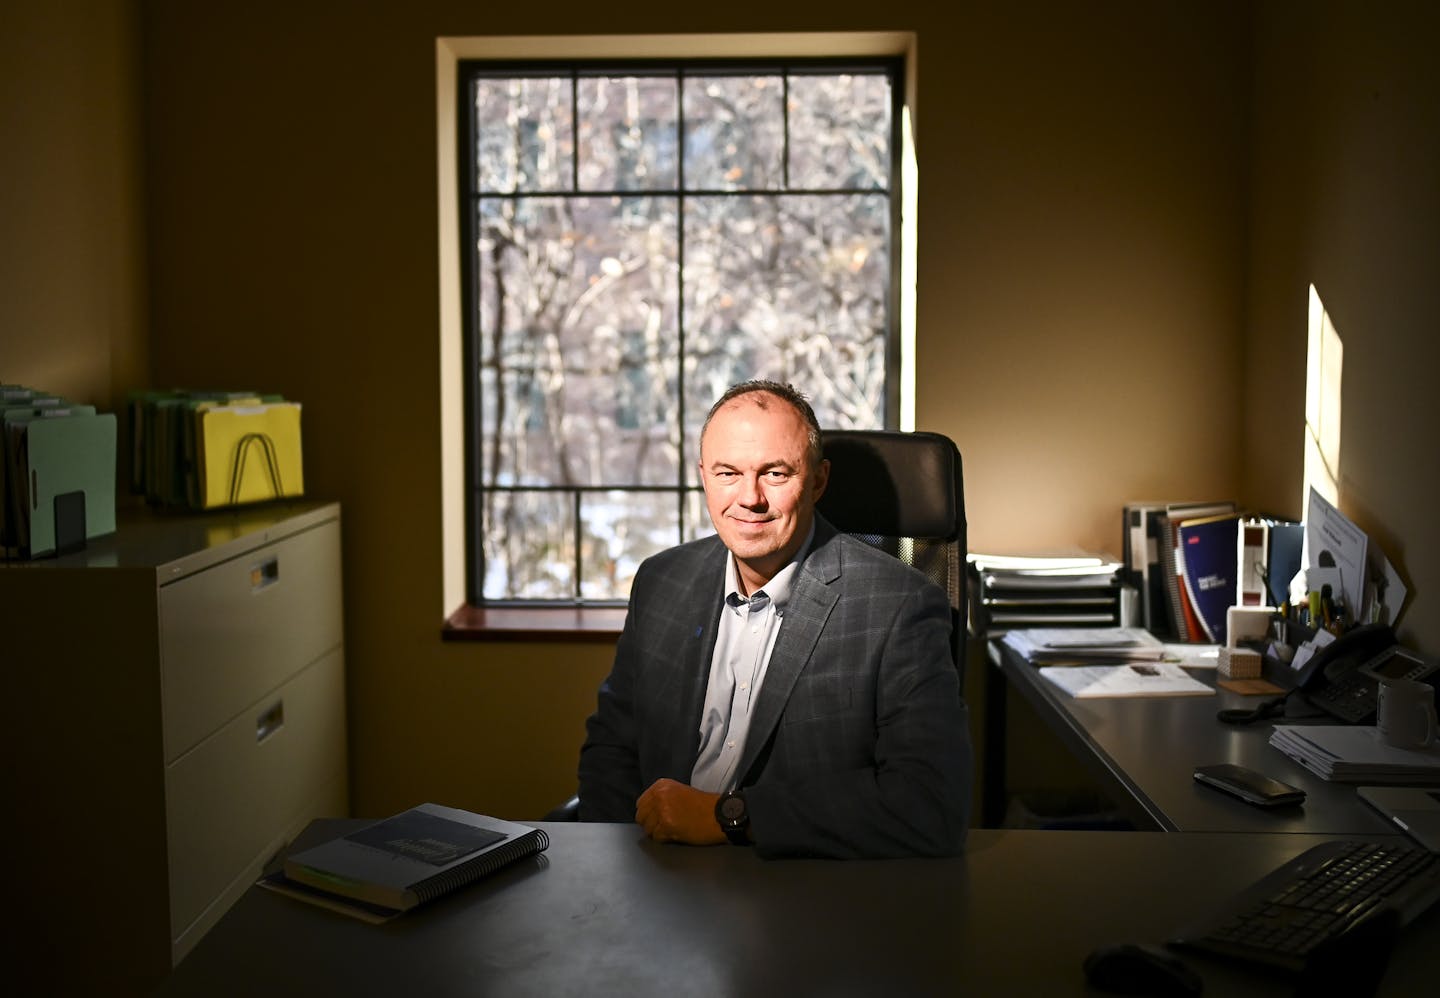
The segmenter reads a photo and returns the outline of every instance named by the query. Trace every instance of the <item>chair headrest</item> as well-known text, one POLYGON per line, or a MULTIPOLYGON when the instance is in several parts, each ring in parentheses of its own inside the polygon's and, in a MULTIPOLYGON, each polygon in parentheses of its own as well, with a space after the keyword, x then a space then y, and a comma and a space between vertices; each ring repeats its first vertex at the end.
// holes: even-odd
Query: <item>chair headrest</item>
POLYGON ((817 506, 820 513, 841 531, 890 536, 941 539, 961 538, 965 532, 961 457, 953 441, 942 434, 927 432, 837 430, 823 433, 824 455, 831 463, 829 483, 817 506))

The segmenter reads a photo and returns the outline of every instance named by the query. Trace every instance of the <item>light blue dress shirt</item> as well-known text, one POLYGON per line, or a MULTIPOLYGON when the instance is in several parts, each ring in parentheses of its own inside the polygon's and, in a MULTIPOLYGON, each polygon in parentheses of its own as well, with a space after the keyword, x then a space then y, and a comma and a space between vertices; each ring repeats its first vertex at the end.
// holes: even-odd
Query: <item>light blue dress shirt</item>
POLYGON ((810 548, 814 533, 814 524, 797 554, 768 582, 748 598, 740 595, 737 571, 733 554, 726 561, 725 595, 699 729, 699 752, 692 772, 691 786, 709 792, 723 792, 733 788, 740 774, 736 770, 744 749, 752 714, 780 629, 796 572, 810 548))

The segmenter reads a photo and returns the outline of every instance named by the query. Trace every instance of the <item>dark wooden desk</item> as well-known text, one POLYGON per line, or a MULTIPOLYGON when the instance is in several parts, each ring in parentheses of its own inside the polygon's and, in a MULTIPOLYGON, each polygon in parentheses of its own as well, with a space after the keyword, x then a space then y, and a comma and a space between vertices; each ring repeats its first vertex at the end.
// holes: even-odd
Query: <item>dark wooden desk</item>
MULTIPOLYGON (((1377 835, 1392 831, 1389 825, 1356 797, 1354 786, 1322 780, 1267 743, 1275 721, 1263 720, 1244 725, 1225 724, 1216 719, 1223 708, 1252 708, 1264 698, 1242 696, 1219 688, 1215 696, 1090 699, 1071 699, 1040 676, 1038 669, 1008 647, 992 642, 989 647, 990 661, 1006 681, 990 684, 986 724, 1004 717, 1006 696, 1018 692, 1097 778, 1101 786, 1139 829, 1216 832, 1290 832, 1341 835, 1377 835), (1308 797, 1301 807, 1270 810, 1258 808, 1194 782, 1192 775, 1196 765, 1227 762, 1243 765, 1304 789, 1308 797)), ((1191 674, 1213 686, 1215 671, 1199 669, 1191 674)), ((1003 773, 1003 753, 989 765, 1003 773)), ((990 753, 1000 751, 993 740, 987 743, 990 753)))
MULTIPOLYGON (((1086 952, 1100 943, 1155 939, 1187 920, 1195 906, 1217 901, 1316 841, 1314 836, 975 830, 966 855, 954 859, 845 862, 809 860, 761 861, 747 848, 655 845, 632 826, 547 823, 553 842, 541 861, 513 868, 378 927, 252 887, 181 963, 158 993, 163 996, 343 995, 358 996, 672 996, 1086 995, 1081 965, 1086 952)), ((1407 929, 1396 948, 1381 995, 1421 994, 1434 986, 1434 953, 1440 944, 1439 907, 1407 929)), ((1232 996, 1290 994, 1288 983, 1243 968, 1190 957, 1206 980, 1205 994, 1232 996)), ((310 831, 333 834, 356 825, 338 821, 313 824, 310 831)))

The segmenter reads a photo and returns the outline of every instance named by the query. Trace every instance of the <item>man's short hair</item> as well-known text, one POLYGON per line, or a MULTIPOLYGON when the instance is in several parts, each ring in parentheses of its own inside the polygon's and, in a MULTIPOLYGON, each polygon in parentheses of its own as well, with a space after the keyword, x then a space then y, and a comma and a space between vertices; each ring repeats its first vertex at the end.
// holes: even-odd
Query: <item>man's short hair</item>
POLYGON ((801 416, 807 425, 807 453, 811 470, 818 469, 823 459, 823 441, 821 428, 812 408, 805 395, 796 390, 793 386, 766 379, 755 379, 741 382, 730 387, 711 407, 702 426, 700 436, 702 442, 706 431, 716 413, 730 402, 742 396, 755 395, 754 403, 763 410, 769 407, 766 396, 772 396, 789 405, 801 416))

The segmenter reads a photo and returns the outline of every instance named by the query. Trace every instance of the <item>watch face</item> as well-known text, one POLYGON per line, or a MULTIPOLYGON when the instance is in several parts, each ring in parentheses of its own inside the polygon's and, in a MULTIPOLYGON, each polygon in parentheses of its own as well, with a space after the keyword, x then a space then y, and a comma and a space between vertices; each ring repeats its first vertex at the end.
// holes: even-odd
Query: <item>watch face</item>
POLYGON ((725 796, 720 803, 720 812, 723 819, 729 823, 736 823, 742 821, 746 815, 746 808, 743 798, 736 796, 725 796))

